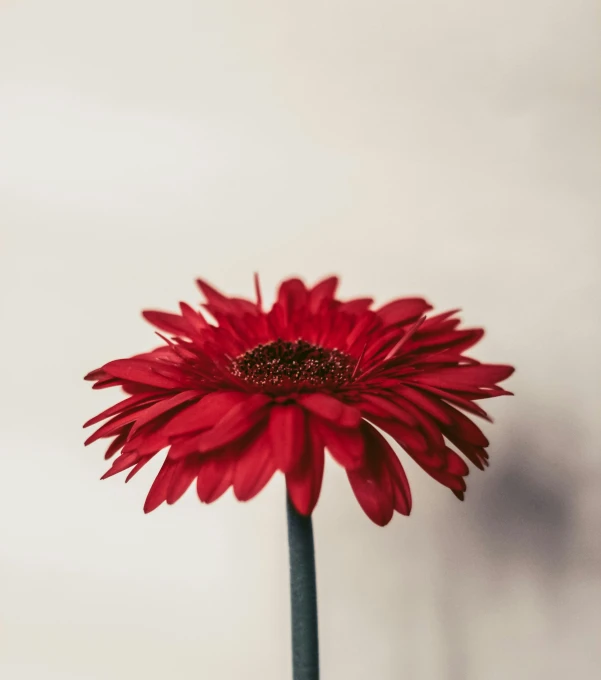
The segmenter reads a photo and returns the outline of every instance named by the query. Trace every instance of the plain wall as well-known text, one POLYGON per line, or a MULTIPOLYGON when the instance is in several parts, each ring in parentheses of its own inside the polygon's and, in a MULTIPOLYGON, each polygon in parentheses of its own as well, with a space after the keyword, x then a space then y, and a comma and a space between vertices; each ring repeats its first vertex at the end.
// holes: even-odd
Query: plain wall
POLYGON ((191 491, 176 505, 145 516, 141 509, 159 459, 125 487, 121 477, 97 481, 106 468, 101 444, 84 450, 81 423, 117 399, 117 394, 92 392, 81 377, 93 367, 156 345, 154 332, 140 317, 141 308, 176 309, 179 299, 198 304, 197 275, 234 294, 252 295, 252 273, 260 271, 265 291, 273 291, 282 277, 298 273, 310 281, 333 272, 342 275, 342 296, 373 295, 379 300, 422 293, 440 310, 461 307, 467 325, 483 325, 489 334, 473 353, 480 360, 517 365, 512 396, 487 403, 496 424, 486 426, 493 465, 486 473, 472 472, 464 505, 403 457, 414 492, 414 513, 380 530, 363 515, 340 468, 329 461, 322 496, 315 513, 323 676, 325 680, 553 680, 595 677, 601 664, 600 339, 601 9, 597 0, 284 2, 280 1, 0 0, 0 299, 2 378, 0 393, 0 676, 9 680, 289 679, 290 675, 288 583, 283 479, 279 477, 252 503, 238 505, 230 495, 211 506, 201 506, 191 491))

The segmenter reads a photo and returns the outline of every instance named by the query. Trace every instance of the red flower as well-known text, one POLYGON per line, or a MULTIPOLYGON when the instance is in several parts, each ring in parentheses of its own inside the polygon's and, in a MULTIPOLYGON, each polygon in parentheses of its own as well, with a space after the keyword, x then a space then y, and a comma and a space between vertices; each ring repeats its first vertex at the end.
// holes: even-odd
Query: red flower
POLYGON ((431 306, 422 298, 399 298, 373 311, 369 297, 342 302, 334 297, 338 279, 332 276, 309 289, 298 278, 283 281, 271 310, 263 311, 259 287, 256 279, 257 302, 225 296, 201 280, 197 282, 207 301, 203 306, 216 323, 182 302, 179 314, 146 310, 144 317, 171 338, 159 334, 166 344, 149 352, 108 363, 85 376, 98 389, 118 385, 130 396, 87 422, 86 426, 106 421, 85 443, 112 437, 105 458, 119 454, 105 477, 130 469, 126 482, 158 452, 169 447, 167 457, 150 490, 144 508, 148 513, 165 501, 172 505, 195 480, 200 501, 209 503, 220 497, 231 485, 238 500, 246 501, 257 495, 278 469, 285 474, 288 492, 299 513, 310 515, 319 497, 324 467, 324 448, 345 468, 354 494, 368 517, 381 526, 389 523, 394 511, 409 515, 412 495, 401 462, 379 429, 391 436, 431 476, 463 500, 468 466, 452 445, 480 470, 488 465, 487 438, 464 412, 488 418, 475 401, 510 393, 496 385, 514 372, 511 366, 482 364, 463 354, 483 336, 482 329, 459 329, 456 310, 425 318, 431 306))

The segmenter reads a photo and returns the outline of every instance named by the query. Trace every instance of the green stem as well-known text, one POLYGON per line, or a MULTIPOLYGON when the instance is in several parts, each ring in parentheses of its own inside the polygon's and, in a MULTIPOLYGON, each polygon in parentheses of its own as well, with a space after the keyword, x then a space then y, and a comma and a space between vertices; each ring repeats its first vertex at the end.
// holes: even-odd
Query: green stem
POLYGON ((288 496, 287 499, 288 538, 289 542, 292 645, 293 680, 319 680, 318 628, 314 544, 311 518, 299 514, 288 496))

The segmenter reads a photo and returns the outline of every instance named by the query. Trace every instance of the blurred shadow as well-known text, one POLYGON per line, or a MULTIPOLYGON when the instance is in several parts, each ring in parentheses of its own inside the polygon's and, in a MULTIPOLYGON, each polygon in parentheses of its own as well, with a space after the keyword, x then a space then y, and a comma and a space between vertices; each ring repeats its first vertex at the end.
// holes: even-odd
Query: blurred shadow
POLYGON ((516 582, 523 586, 525 575, 531 592, 539 592, 544 604, 548 639, 554 639, 565 610, 562 600, 563 585, 575 577, 573 557, 579 546, 579 497, 588 482, 583 457, 579 457, 583 444, 574 423, 545 413, 545 423, 535 420, 515 423, 506 437, 492 450, 492 465, 479 484, 473 484, 474 493, 468 496, 466 511, 468 522, 456 533, 444 537, 439 543, 438 615, 441 628, 446 680, 465 680, 474 676, 470 643, 475 624, 487 626, 491 612, 496 610, 502 601, 514 601, 516 616, 524 616, 513 589, 516 582), (448 586, 451 573, 453 588, 448 586))
MULTIPOLYGON (((584 480, 578 469, 565 463, 565 449, 562 444, 567 428, 572 429, 568 424, 554 421, 553 429, 558 431, 558 437, 553 437, 554 445, 538 440, 536 432, 524 423, 517 424, 503 446, 494 452, 493 469, 487 475, 487 482, 481 494, 471 500, 475 506, 471 516, 491 558, 500 567, 505 562, 527 561, 548 575, 556 575, 566 570, 571 547, 576 531, 576 512, 575 499, 584 480)), ((577 435, 569 437, 571 449, 578 445, 577 435)))

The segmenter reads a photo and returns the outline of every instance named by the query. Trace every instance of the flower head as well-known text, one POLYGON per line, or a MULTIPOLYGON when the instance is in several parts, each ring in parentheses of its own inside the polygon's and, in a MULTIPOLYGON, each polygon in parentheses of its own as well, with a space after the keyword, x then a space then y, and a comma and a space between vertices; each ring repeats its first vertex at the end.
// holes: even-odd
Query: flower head
POLYGON ((86 375, 96 389, 118 386, 129 396, 89 421, 85 427, 105 421, 85 443, 111 438, 105 458, 117 456, 104 478, 129 469, 126 482, 160 451, 168 448, 167 456, 149 492, 144 508, 148 513, 164 502, 175 503, 194 481, 200 501, 213 502, 231 486, 238 500, 248 501, 262 489, 279 469, 285 476, 288 492, 298 512, 309 516, 317 503, 322 483, 325 449, 345 469, 352 489, 363 510, 376 524, 387 525, 395 511, 409 515, 412 495, 402 464, 382 432, 387 433, 432 477, 463 499, 468 466, 458 452, 480 470, 488 465, 487 438, 465 413, 489 418, 476 401, 509 393, 497 385, 513 373, 511 366, 483 364, 463 354, 483 337, 482 329, 460 329, 456 311, 426 317, 431 307, 423 298, 401 298, 373 310, 371 298, 336 300, 337 278, 331 277, 308 289, 299 278, 283 281, 271 310, 264 311, 256 278, 256 301, 227 297, 199 279, 198 284, 207 301, 203 306, 212 319, 182 302, 179 314, 147 310, 143 316, 159 330, 163 344, 150 352, 110 362, 86 375))

